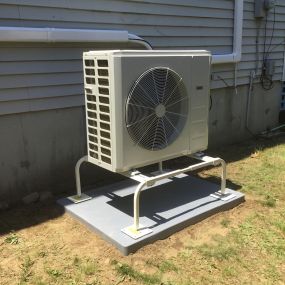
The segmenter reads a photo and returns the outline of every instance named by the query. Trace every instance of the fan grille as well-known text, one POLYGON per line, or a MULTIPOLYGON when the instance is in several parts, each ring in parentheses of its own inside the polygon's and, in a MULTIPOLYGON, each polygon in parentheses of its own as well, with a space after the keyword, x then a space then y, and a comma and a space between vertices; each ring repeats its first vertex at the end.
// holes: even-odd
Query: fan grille
POLYGON ((144 72, 135 82, 128 96, 126 104, 126 127, 131 137, 135 143, 145 149, 154 151, 163 149, 175 141, 183 129, 187 119, 188 111, 188 96, 182 78, 174 71, 168 68, 162 67, 155 67, 144 72))

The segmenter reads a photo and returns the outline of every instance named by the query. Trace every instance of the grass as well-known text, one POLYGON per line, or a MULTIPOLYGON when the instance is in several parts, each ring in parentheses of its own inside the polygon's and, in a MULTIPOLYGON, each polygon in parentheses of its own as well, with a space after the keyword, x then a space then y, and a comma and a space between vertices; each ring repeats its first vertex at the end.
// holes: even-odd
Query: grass
POLYGON ((226 228, 230 225, 231 221, 229 220, 231 219, 225 218, 221 221, 221 225, 226 228))
POLYGON ((85 262, 87 263, 81 265, 81 271, 86 275, 94 275, 98 270, 98 265, 96 263, 88 261, 89 262, 85 262))
POLYGON ((19 243, 19 237, 14 233, 10 233, 4 240, 5 243, 15 245, 19 243))
POLYGON ((263 205, 274 208, 275 206, 276 208, 277 199, 268 194, 265 197, 264 201, 262 201, 263 205))
POLYGON ((113 264, 115 265, 115 269, 119 275, 123 276, 127 276, 134 279, 136 281, 138 281, 144 284, 149 285, 155 284, 159 284, 161 280, 157 274, 152 274, 154 275, 142 273, 134 269, 134 268, 127 264, 121 263, 114 261, 113 264))
POLYGON ((82 274, 91 276, 92 275, 93 275, 99 271, 98 266, 98 264, 94 261, 90 259, 85 260, 87 261, 83 261, 77 256, 76 256, 73 261, 73 265, 78 268, 78 269, 82 274))
POLYGON ((158 266, 159 270, 163 273, 171 271, 177 272, 178 270, 177 266, 171 261, 167 260, 163 260, 158 266))
POLYGON ((169 271, 177 272, 178 270, 178 269, 174 263, 173 261, 169 260, 163 260, 159 262, 158 262, 155 260, 147 260, 146 263, 149 267, 150 266, 156 267, 161 273, 171 272, 169 271))
POLYGON ((242 183, 244 191, 250 193, 261 196, 267 201, 266 205, 275 206, 276 202, 276 198, 280 197, 284 197, 283 190, 285 186, 285 171, 284 167, 285 161, 285 148, 283 143, 272 148, 265 149, 259 150, 258 158, 251 159, 253 163, 245 163, 243 166, 243 171, 242 175, 239 180, 240 185, 242 183))
POLYGON ((46 271, 48 274, 49 275, 54 278, 57 278, 61 276, 62 274, 59 270, 55 269, 47 269, 46 271))
POLYGON ((34 260, 33 262, 29 256, 27 256, 24 260, 22 264, 21 265, 21 269, 20 282, 18 283, 23 284, 29 281, 29 278, 32 274, 32 267, 34 264, 34 260))
MULTIPOLYGON (((229 211, 214 216, 173 235, 169 238, 146 247, 134 254, 127 257, 122 256, 110 246, 84 227, 65 215, 38 225, 9 233, 0 237, 0 285, 27 284, 43 285, 48 284, 88 284, 97 285, 101 284, 152 285, 160 284, 169 285, 214 284, 284 284, 285 276, 285 138, 274 141, 262 141, 227 147, 222 149, 220 155, 230 162, 228 166, 228 180, 246 194, 246 203, 229 211)), ((207 170, 198 174, 206 177, 219 177, 221 171, 217 168, 207 170)), ((16 224, 18 217, 26 215, 15 208, 15 219, 11 224, 16 224)), ((11 218, 11 213, 4 218, 8 223, 11 218)), ((27 215, 27 219, 32 219, 38 215, 27 215)), ((54 211, 51 206, 46 212, 54 211)))
POLYGON ((216 245, 212 245, 204 244, 201 246, 197 248, 198 252, 200 253, 207 258, 211 258, 219 260, 227 260, 237 255, 237 251, 236 248, 230 245, 225 241, 221 241, 216 245))
POLYGON ((285 219, 284 219, 285 217, 283 217, 281 216, 279 220, 278 218, 278 220, 274 222, 274 224, 281 232, 285 234, 285 219))
POLYGON ((206 257, 218 261, 230 261, 231 264, 236 263, 243 257, 246 259, 252 257, 247 255, 250 251, 254 256, 257 252, 266 253, 266 257, 276 261, 285 261, 285 245, 284 238, 280 234, 278 227, 274 227, 274 224, 280 225, 280 220, 278 219, 272 221, 272 217, 262 216, 264 215, 256 214, 247 219, 235 229, 232 229, 227 236, 213 237, 213 244, 203 244, 202 246, 196 247, 196 250, 206 257), (262 225, 268 226, 266 231, 262 225), (251 252, 254 250, 254 253, 251 252))

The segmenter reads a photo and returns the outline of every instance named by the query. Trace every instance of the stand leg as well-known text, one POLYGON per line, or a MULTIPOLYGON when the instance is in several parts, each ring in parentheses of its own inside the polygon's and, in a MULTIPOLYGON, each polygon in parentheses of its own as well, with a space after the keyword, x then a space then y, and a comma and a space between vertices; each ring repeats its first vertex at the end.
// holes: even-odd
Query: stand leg
POLYGON ((221 164, 222 169, 221 176, 221 187, 220 191, 218 191, 210 195, 211 196, 215 198, 223 201, 227 201, 235 197, 235 195, 231 193, 227 193, 226 186, 226 164, 224 160, 223 159, 219 159, 218 164, 221 164))
POLYGON ((146 182, 141 182, 137 187, 134 196, 133 204, 134 210, 134 218, 133 216, 134 221, 132 226, 122 229, 122 231, 131 237, 135 239, 137 239, 148 234, 152 232, 152 230, 147 228, 143 228, 145 227, 139 223, 139 218, 140 198, 140 194, 146 184, 146 182))
POLYGON ((77 203, 85 201, 91 199, 91 197, 83 193, 83 195, 81 189, 80 172, 80 167, 83 162, 88 162, 88 156, 85 156, 81 158, 77 161, 75 168, 75 169, 76 189, 77 193, 76 195, 68 197, 68 199, 75 203, 77 203))
POLYGON ((80 171, 80 167, 83 162, 88 162, 88 158, 89 157, 85 156, 81 158, 77 161, 75 168, 76 187, 77 192, 77 196, 80 197, 81 197, 82 194, 81 189, 80 171))
MULTIPOLYGON (((167 172, 161 172, 153 177, 149 177, 140 182, 136 189, 134 196, 134 221, 132 226, 122 229, 122 231, 131 237, 135 239, 139 238, 153 231, 142 226, 139 222, 140 193, 145 186, 150 186, 154 184, 158 181, 178 175, 189 171, 193 171, 207 166, 216 166, 221 165, 222 169, 221 178, 221 186, 220 190, 210 195, 217 199, 225 201, 230 200, 236 196, 230 192, 226 188, 226 165, 225 161, 219 158, 213 158, 208 156, 202 155, 193 155, 193 157, 203 162, 195 164, 182 169, 179 169, 167 172)), ((159 164, 159 170, 162 170, 162 161, 159 164)), ((130 177, 135 180, 140 181, 134 178, 134 176, 130 177)))
POLYGON ((223 195, 226 194, 226 165, 225 161, 221 159, 222 174, 221 175, 221 192, 223 195))
POLYGON ((134 206, 134 224, 133 226, 134 230, 138 231, 139 229, 139 219, 140 201, 140 194, 144 186, 144 183, 140 183, 137 188, 134 195, 133 208, 134 206))
POLYGON ((163 171, 163 163, 161 160, 159 163, 159 172, 162 173, 163 171))
POLYGON ((153 172, 151 172, 151 175, 156 176, 167 172, 163 167, 163 161, 159 161, 158 164, 158 170, 157 170, 153 172))

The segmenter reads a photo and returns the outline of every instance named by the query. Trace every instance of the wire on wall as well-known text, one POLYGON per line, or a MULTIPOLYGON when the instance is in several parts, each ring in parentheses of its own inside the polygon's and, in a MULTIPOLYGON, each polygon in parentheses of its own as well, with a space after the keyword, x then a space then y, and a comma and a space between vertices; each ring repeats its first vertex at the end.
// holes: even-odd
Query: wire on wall
POLYGON ((267 35, 268 23, 268 12, 266 13, 265 24, 265 32, 263 48, 263 56, 261 73, 260 77, 260 81, 261 85, 264 90, 271 90, 274 86, 273 75, 269 73, 267 69, 268 65, 267 64, 269 56, 272 50, 272 41, 274 36, 276 21, 276 9, 274 5, 273 16, 273 18, 272 31, 267 49, 266 48, 267 39, 268 33, 267 35))
POLYGON ((283 40, 283 41, 277 44, 273 45, 269 52, 270 52, 270 53, 278 47, 285 44, 285 40, 283 40))
POLYGON ((212 95, 210 92, 210 98, 209 111, 211 111, 213 104, 212 95))
POLYGON ((225 80, 224 78, 219 75, 216 75, 216 77, 224 83, 226 87, 231 87, 225 80))

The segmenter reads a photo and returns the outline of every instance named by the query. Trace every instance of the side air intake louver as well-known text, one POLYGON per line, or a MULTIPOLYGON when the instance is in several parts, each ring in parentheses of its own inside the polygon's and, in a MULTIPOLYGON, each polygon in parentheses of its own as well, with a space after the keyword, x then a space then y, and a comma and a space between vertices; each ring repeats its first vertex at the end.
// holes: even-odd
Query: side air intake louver
POLYGON ((111 136, 110 131, 111 131, 110 108, 110 93, 109 70, 108 60, 104 59, 84 59, 85 86, 86 114, 87 120, 88 152, 89 156, 103 163, 111 164, 111 136))

